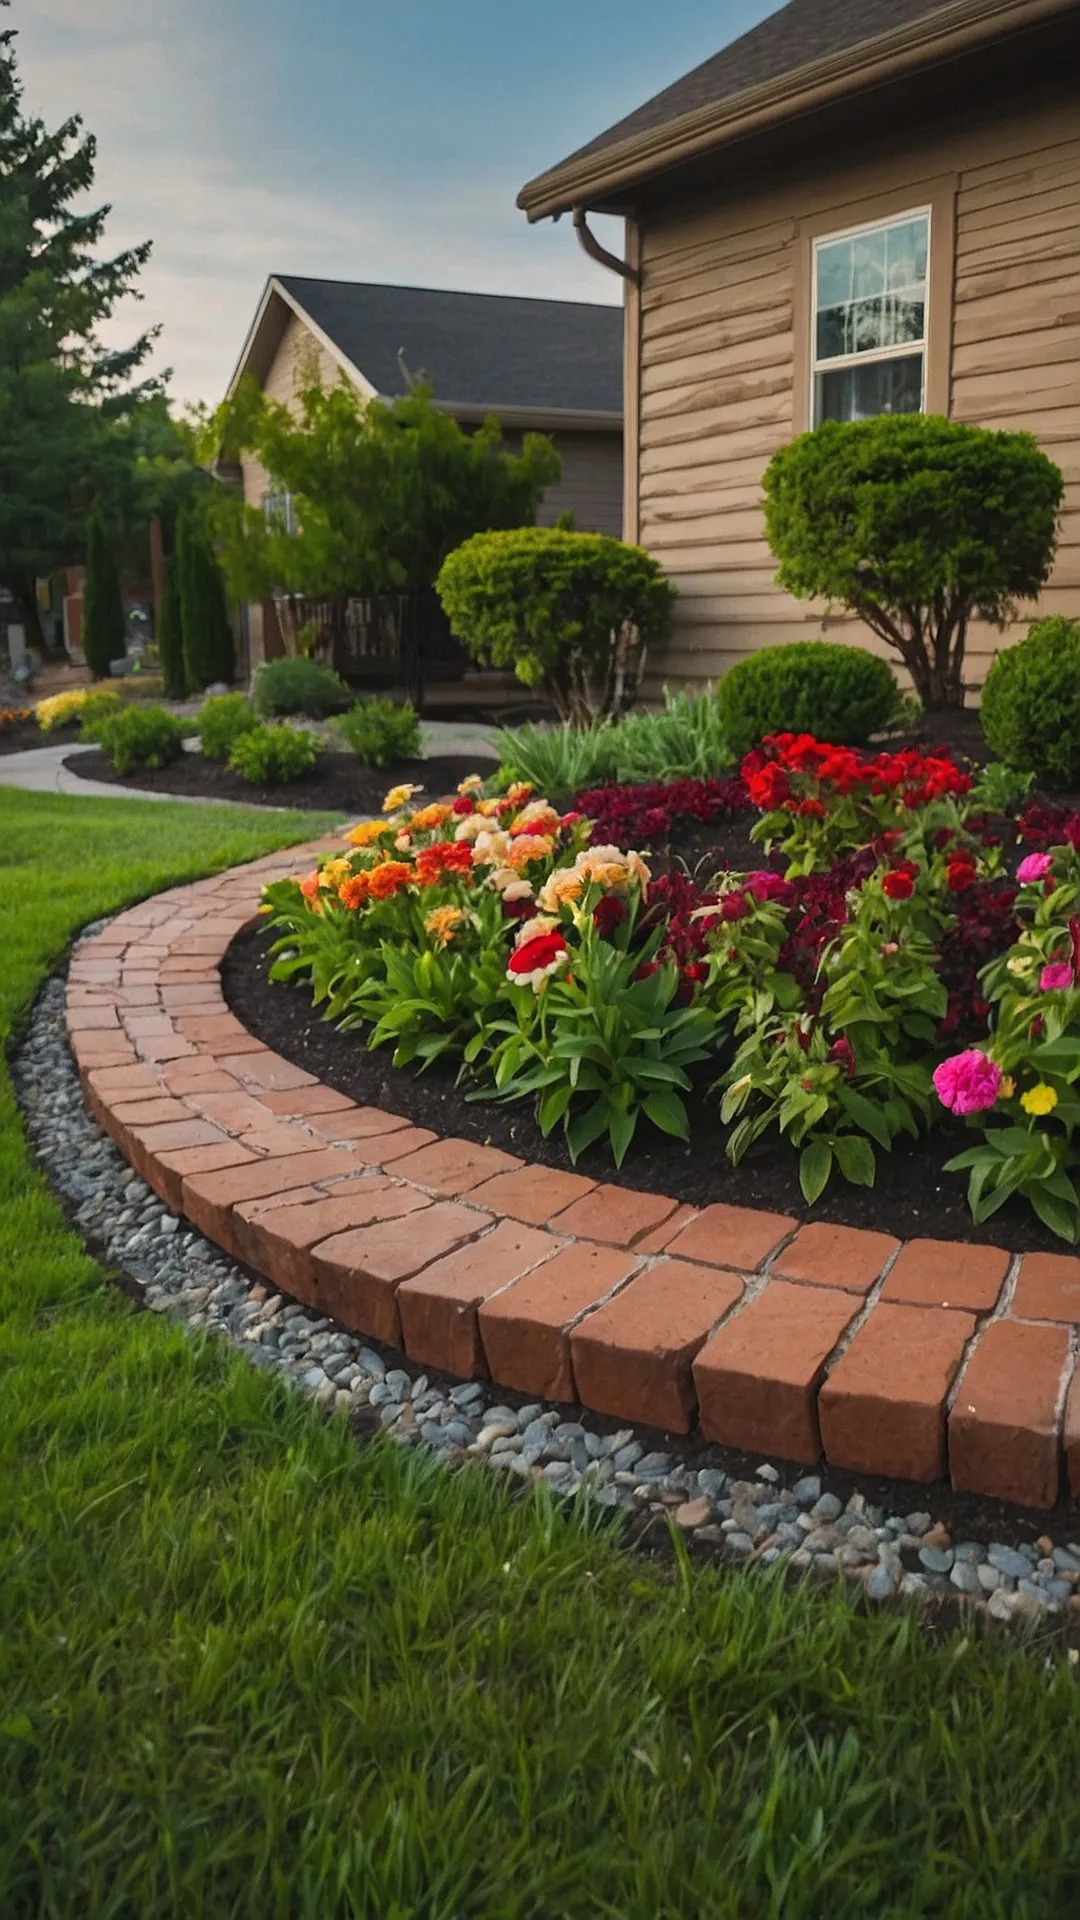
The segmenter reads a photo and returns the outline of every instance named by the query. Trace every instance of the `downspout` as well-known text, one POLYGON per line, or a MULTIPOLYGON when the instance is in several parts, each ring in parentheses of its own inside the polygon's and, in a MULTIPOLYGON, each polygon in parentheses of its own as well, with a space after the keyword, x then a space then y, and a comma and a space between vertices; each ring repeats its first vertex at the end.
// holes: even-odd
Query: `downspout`
POLYGON ((581 206, 575 206, 572 213, 572 223, 580 244, 587 255, 596 262, 619 275, 637 287, 640 283, 640 274, 637 269, 602 246, 588 226, 586 210, 581 206))

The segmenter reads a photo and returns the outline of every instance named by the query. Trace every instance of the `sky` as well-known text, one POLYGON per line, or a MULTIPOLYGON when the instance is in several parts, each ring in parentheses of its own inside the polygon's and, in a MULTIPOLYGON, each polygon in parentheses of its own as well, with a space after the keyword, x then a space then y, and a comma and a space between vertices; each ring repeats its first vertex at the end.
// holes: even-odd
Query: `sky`
MULTIPOLYGON (((99 143, 94 203, 111 203, 107 251, 152 238, 153 254, 139 281, 143 295, 110 324, 113 341, 152 323, 163 327, 154 365, 172 368, 175 399, 214 403, 222 397, 268 275, 273 272, 610 302, 621 298, 617 279, 583 256, 567 221, 530 225, 514 205, 520 187, 773 11, 776 0, 482 0, 14 0, 0 22, 15 27, 25 110, 52 125, 77 112, 99 143)), ((618 248, 622 229, 611 220, 594 223, 599 237, 618 248)))

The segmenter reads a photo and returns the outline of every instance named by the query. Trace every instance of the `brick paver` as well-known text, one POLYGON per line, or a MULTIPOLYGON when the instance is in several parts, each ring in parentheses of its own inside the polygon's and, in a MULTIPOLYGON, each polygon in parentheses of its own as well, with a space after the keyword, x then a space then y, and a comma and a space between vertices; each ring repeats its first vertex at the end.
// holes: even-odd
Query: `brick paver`
POLYGON ((491 1215, 452 1202, 440 1201, 407 1218, 336 1234, 320 1244, 313 1252, 315 1303, 345 1325, 395 1347, 401 1345, 401 1327, 396 1295, 397 1285, 472 1240, 493 1224, 491 1215))
POLYGON ((503 1288, 562 1249, 566 1242, 552 1234, 507 1217, 486 1236, 434 1262, 398 1287, 397 1301, 406 1353, 421 1364, 446 1370, 465 1378, 483 1377, 487 1371, 478 1323, 478 1309, 503 1288))
POLYGON ((1071 1357, 1069 1332, 1062 1327, 1001 1321, 986 1327, 960 1379, 947 1427, 951 1483, 957 1490, 979 1493, 1039 1509, 1054 1505, 1059 1487, 1063 1382, 1071 1357))
POLYGON ((1015 1318, 1080 1325, 1080 1257, 1046 1254, 1028 1254, 1022 1258, 1011 1312, 1015 1318))
POLYGON ((703 1435, 716 1442, 812 1465, 822 1452, 816 1400, 826 1361, 859 1308, 851 1294, 834 1289, 802 1287, 774 1279, 705 1344, 692 1365, 703 1435))
POLYGON ((802 1227, 791 1244, 783 1250, 775 1263, 774 1272, 779 1277, 802 1284, 838 1288, 865 1295, 879 1277, 888 1259, 897 1252, 900 1243, 891 1236, 872 1231, 816 1222, 802 1227))
POLYGON ((784 1215, 719 1203, 706 1207, 666 1244, 668 1254, 700 1263, 723 1266, 745 1273, 755 1273, 795 1227, 795 1221, 784 1215))
POLYGON ((825 1456, 831 1464, 856 1471, 916 1481, 935 1481, 944 1470, 945 1403, 967 1344, 976 1328, 975 1316, 966 1312, 879 1302, 853 1337, 848 1348, 830 1372, 819 1394, 818 1411, 825 1456))
POLYGON ((552 1400, 569 1400, 575 1398, 569 1334, 577 1319, 635 1271, 638 1263, 632 1253, 595 1243, 578 1242, 560 1252, 541 1267, 487 1301, 479 1309, 480 1332, 488 1367, 494 1379, 528 1394, 552 1400))
POLYGON ((638 1238, 655 1228, 675 1211, 676 1202, 665 1196, 603 1182, 559 1212, 548 1216, 554 1229, 587 1239, 624 1247, 634 1245, 638 1238))
POLYGON ((1009 1269, 1011 1256, 1003 1249, 927 1239, 914 1239, 904 1244, 885 1280, 880 1296, 880 1300, 933 1307, 956 1308, 980 1314, 994 1310, 1009 1269))
POLYGON ((742 1297, 744 1284, 734 1273, 668 1258, 636 1276, 603 1306, 587 1314, 571 1332, 571 1354, 577 1393, 583 1404, 606 1414, 676 1432, 689 1432, 694 1422, 696 1403, 690 1364, 714 1328, 742 1297))

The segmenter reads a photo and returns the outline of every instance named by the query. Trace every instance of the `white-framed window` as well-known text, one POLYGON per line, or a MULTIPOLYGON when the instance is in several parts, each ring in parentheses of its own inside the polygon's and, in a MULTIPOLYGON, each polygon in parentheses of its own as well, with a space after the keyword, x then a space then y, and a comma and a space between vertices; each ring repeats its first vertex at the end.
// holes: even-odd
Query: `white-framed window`
POLYGON ((266 490, 263 494, 261 503, 263 515, 268 528, 291 535, 298 531, 293 496, 287 489, 266 490))
POLYGON ((925 403, 931 213, 924 207, 881 221, 821 237, 813 247, 812 374, 812 425, 827 419, 851 421, 883 414, 921 411, 925 403))

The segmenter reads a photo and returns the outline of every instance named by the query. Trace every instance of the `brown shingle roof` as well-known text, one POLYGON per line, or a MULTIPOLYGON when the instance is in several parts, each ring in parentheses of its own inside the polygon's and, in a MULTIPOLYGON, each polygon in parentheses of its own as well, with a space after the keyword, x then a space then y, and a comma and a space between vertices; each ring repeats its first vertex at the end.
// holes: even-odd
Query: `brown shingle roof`
MULTIPOLYGON (((576 162, 766 84, 797 73, 812 64, 941 12, 956 0, 790 0, 788 4, 712 57, 539 177, 540 181, 576 162)), ((534 180, 519 198, 519 205, 538 183, 534 180)))

